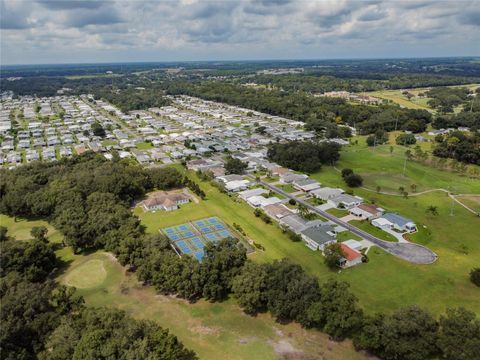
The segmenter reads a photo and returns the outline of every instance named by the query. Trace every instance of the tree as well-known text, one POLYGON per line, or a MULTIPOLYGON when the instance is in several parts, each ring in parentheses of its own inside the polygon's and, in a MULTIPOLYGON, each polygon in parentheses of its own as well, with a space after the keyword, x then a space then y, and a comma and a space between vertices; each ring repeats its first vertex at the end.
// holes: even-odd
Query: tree
POLYGON ((344 282, 340 282, 330 279, 322 285, 320 290, 321 295, 311 306, 308 310, 307 315, 310 325, 322 329, 335 339, 340 340, 352 334, 360 327, 364 315, 357 305, 357 299, 349 290, 349 284, 344 282))
POLYGON ((345 256, 345 255, 341 249, 341 247, 339 243, 334 243, 325 247, 324 254, 324 263, 332 270, 336 269, 339 267, 340 259, 345 256))
POLYGON ((358 187, 362 186, 363 182, 363 178, 360 175, 356 174, 352 174, 344 178, 345 183, 350 187, 358 187))
POLYGON ((471 270, 470 275, 470 279, 472 283, 479 287, 480 287, 480 268, 475 268, 471 270))
POLYGON ((47 238, 46 236, 48 232, 48 229, 44 226, 37 226, 32 228, 30 233, 33 238, 40 241, 47 242, 47 238))
POLYGON ((30 281, 34 282, 43 281, 47 276, 56 266, 56 257, 51 245, 44 242, 36 240, 28 241, 23 241, 9 240, 1 243, 0 262, 0 276, 5 276, 11 272, 16 272, 23 276, 30 281))
POLYGON ((320 290, 318 281, 315 277, 307 275, 303 269, 298 265, 291 263, 285 259, 281 261, 276 261, 269 266, 267 282, 267 308, 276 319, 280 322, 287 322, 295 320, 304 325, 308 325, 307 310, 313 302, 320 298, 320 290))
POLYGON ((349 168, 344 168, 343 170, 342 168, 341 174, 343 179, 344 179, 349 176, 353 174, 354 174, 353 170, 349 168))
POLYGON ((94 135, 100 137, 104 138, 106 135, 105 129, 103 127, 99 122, 94 122, 91 126, 92 131, 94 135))
POLYGON ((266 310, 267 299, 266 295, 267 285, 267 278, 268 274, 266 266, 262 264, 258 264, 250 262, 246 262, 240 273, 233 279, 232 286, 232 291, 237 299, 239 304, 247 314, 254 314, 266 310))
POLYGON ((400 134, 396 139, 396 144, 405 146, 414 144, 416 143, 416 139, 414 135, 412 134, 400 134))
POLYGON ((6 241, 10 239, 10 238, 7 233, 8 233, 8 228, 4 226, 0 226, 0 242, 6 241))
POLYGON ((422 360, 430 358, 438 354, 437 339, 438 323, 429 313, 415 306, 411 306, 398 310, 390 316, 386 316, 382 326, 382 344, 383 350, 380 355, 388 360, 389 359, 422 360))
POLYGON ((307 217, 309 213, 309 209, 308 208, 305 204, 301 203, 299 203, 298 206, 298 211, 300 215, 302 218, 306 218, 307 217))
POLYGON ((246 169, 247 169, 248 166, 249 165, 236 158, 229 157, 226 162, 225 165, 225 169, 228 175, 229 174, 243 174, 246 169))
POLYGON ((413 184, 410 185, 410 187, 412 191, 412 192, 416 192, 417 186, 417 185, 413 183, 413 184))
POLYGON ((437 216, 438 214, 438 207, 433 205, 431 205, 427 207, 426 212, 426 213, 430 213, 432 215, 437 216))
POLYGON ((392 155, 394 150, 394 147, 392 146, 390 146, 389 149, 390 154, 392 155))
POLYGON ((203 281, 203 296, 207 299, 213 301, 223 300, 231 290, 233 278, 239 274, 246 261, 246 251, 245 247, 238 243, 238 240, 229 238, 223 240, 219 243, 214 245, 210 243, 204 248, 205 254, 201 266, 201 274, 203 281))
POLYGON ((446 314, 440 317, 440 327, 438 337, 438 346, 442 352, 443 358, 451 360, 466 360, 480 358, 480 321, 476 318, 475 314, 461 307, 453 309, 447 309, 446 314))

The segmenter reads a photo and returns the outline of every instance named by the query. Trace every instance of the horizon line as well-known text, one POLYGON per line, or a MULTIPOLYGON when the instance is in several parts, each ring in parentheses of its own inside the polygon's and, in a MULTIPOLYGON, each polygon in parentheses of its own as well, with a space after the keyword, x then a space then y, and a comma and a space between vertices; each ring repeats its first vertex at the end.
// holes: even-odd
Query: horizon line
POLYGON ((192 63, 211 63, 218 62, 229 63, 248 62, 252 63, 259 62, 267 62, 271 61, 282 62, 307 61, 312 62, 332 61, 360 60, 394 60, 439 59, 480 58, 480 55, 452 55, 448 56, 424 56, 414 57, 410 56, 404 57, 354 57, 311 58, 293 58, 277 59, 273 58, 265 59, 234 59, 222 60, 218 59, 202 60, 157 60, 135 61, 111 61, 89 62, 76 62, 42 63, 20 63, 0 64, 0 68, 19 66, 48 66, 71 65, 105 65, 128 64, 163 64, 192 63))

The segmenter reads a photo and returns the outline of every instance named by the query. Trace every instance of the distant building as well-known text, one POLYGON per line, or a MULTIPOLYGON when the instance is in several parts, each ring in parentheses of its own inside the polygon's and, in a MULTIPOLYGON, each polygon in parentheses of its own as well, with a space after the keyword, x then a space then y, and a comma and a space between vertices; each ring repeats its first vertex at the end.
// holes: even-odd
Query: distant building
POLYGON ((190 197, 184 193, 164 192, 163 191, 152 194, 148 199, 144 200, 142 205, 146 211, 159 210, 170 211, 177 210, 180 205, 188 203, 190 201, 190 197))

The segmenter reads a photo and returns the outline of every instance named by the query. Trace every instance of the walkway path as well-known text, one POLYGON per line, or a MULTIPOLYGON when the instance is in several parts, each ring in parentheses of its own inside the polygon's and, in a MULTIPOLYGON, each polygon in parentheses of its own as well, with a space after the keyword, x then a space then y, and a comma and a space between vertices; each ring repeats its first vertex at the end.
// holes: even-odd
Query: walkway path
MULTIPOLYGON (((259 180, 258 183, 290 199, 293 199, 308 208, 309 210, 314 212, 336 224, 342 226, 358 236, 371 242, 378 246, 387 252, 399 258, 415 264, 430 264, 436 261, 438 257, 434 252, 424 246, 412 243, 395 243, 382 240, 348 223, 342 221, 336 217, 324 211, 318 209, 307 202, 286 192, 275 186, 259 180)), ((248 175, 252 180, 256 181, 254 176, 248 175)))

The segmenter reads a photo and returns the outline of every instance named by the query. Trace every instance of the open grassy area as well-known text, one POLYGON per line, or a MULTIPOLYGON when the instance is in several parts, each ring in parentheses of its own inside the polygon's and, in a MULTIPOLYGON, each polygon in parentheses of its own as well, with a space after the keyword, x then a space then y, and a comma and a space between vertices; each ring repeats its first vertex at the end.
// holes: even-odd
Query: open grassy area
POLYGON ((105 271, 104 261, 97 259, 92 259, 75 268, 69 272, 65 279, 65 285, 72 286, 81 289, 90 289, 102 285, 105 280, 107 276, 106 269, 105 271))
POLYGON ((188 347, 196 351, 201 359, 259 359, 298 358, 359 359, 367 359, 364 355, 355 352, 350 341, 339 343, 331 342, 326 335, 316 331, 302 329, 298 324, 279 325, 268 314, 261 314, 256 317, 246 316, 232 300, 221 303, 211 303, 202 301, 192 304, 180 299, 156 294, 152 288, 142 286, 133 274, 126 272, 110 254, 99 252, 86 256, 65 254, 69 260, 73 261, 66 272, 58 279, 60 283, 70 284, 73 277, 80 273, 85 274, 81 284, 91 284, 77 290, 85 298, 87 305, 115 307, 125 311, 136 318, 157 321, 163 328, 168 328, 188 347), (97 284, 98 264, 102 264, 106 274, 100 285, 97 284))
POLYGON ((480 213, 480 194, 475 196, 474 195, 466 196, 461 196, 457 197, 458 202, 459 201, 478 213, 480 213))
POLYGON ((47 237, 49 241, 57 243, 63 241, 63 235, 53 227, 45 221, 41 220, 34 220, 32 221, 18 218, 16 221, 13 218, 0 214, 0 226, 4 226, 8 228, 8 235, 14 237, 18 240, 28 240, 32 238, 30 232, 33 227, 39 226, 43 226, 47 227, 48 231, 47 237))
MULTIPOLYGON (((381 192, 388 192, 399 194, 399 187, 403 187, 409 194, 414 194, 411 188, 412 183, 416 185, 416 192, 441 188, 450 189, 456 193, 480 194, 480 181, 469 177, 463 174, 445 171, 414 161, 406 161, 405 176, 403 172, 405 161, 405 147, 392 144, 381 145, 374 148, 366 145, 363 137, 358 137, 359 145, 348 145, 342 152, 340 161, 336 165, 336 169, 351 168, 364 178, 364 187, 371 189, 375 192, 379 185, 381 192), (393 146, 393 152, 390 154, 390 146, 393 146)), ((325 186, 339 186, 345 188, 345 184, 339 176, 338 171, 331 167, 324 167, 320 172, 311 176, 317 180, 323 182, 325 186)))

